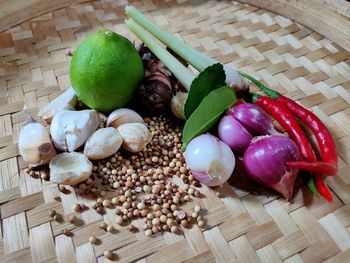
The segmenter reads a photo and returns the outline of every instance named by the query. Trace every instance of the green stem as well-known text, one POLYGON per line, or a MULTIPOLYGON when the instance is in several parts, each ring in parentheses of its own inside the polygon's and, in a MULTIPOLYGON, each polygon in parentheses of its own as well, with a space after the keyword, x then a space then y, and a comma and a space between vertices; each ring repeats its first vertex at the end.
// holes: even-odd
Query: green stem
POLYGON ((164 48, 154 37, 134 21, 131 19, 126 21, 126 25, 137 37, 143 41, 146 45, 155 55, 174 75, 189 92, 191 84, 195 77, 195 75, 164 48))
POLYGON ((277 92, 269 88, 256 79, 249 75, 238 70, 237 71, 238 73, 243 76, 249 80, 253 83, 260 89, 269 97, 273 99, 277 99, 278 98, 280 94, 277 92))
POLYGON ((310 176, 309 181, 308 179, 307 185, 310 190, 314 195, 318 197, 320 195, 317 189, 316 188, 315 183, 314 185, 314 180, 313 176, 310 176))
POLYGON ((149 32, 172 50, 199 71, 202 71, 209 66, 218 62, 211 58, 188 45, 183 42, 157 25, 145 16, 133 6, 126 6, 125 11, 126 15, 135 21, 149 32))

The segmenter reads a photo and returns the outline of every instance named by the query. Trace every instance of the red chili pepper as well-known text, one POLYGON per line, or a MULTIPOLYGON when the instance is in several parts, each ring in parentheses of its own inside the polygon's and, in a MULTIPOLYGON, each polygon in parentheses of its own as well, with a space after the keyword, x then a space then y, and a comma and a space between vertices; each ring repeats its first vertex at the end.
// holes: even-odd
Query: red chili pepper
MULTIPOLYGON (((299 124, 290 110, 283 104, 279 101, 270 98, 265 96, 261 96, 253 95, 252 101, 262 108, 272 116, 286 131, 289 135, 293 141, 295 141, 299 149, 301 157, 303 160, 314 163, 317 159, 314 152, 303 131, 299 124)), ((322 176, 319 174, 320 170, 316 175, 315 186, 318 191, 324 198, 330 202, 332 201, 332 196, 329 191, 327 187, 324 185, 322 176)))
POLYGON ((329 189, 324 182, 323 176, 319 174, 318 173, 315 177, 314 183, 317 190, 320 194, 322 196, 329 202, 333 202, 333 199, 332 194, 331 194, 329 189))
POLYGON ((258 87, 263 90, 266 95, 283 103, 301 120, 309 127, 314 134, 318 142, 323 162, 317 162, 317 160, 311 163, 303 161, 295 162, 289 162, 288 164, 292 166, 311 171, 316 172, 317 183, 315 182, 316 189, 325 199, 331 202, 332 200, 332 196, 329 190, 323 181, 323 174, 334 175, 338 172, 338 160, 335 145, 331 135, 326 127, 316 115, 301 106, 294 101, 282 95, 275 91, 270 89, 252 77, 244 73, 240 72, 239 73, 249 79, 258 87))
MULTIPOLYGON (((316 115, 303 107, 291 99, 284 96, 275 91, 272 90, 256 80, 252 82, 254 82, 260 89, 262 89, 267 96, 278 101, 279 101, 288 107, 290 111, 302 121, 313 133, 317 140, 319 146, 320 152, 323 162, 313 162, 311 163, 303 161, 297 162, 293 162, 287 163, 291 166, 300 168, 308 170, 312 172, 321 172, 327 175, 332 176, 336 174, 338 170, 338 160, 335 145, 332 137, 328 129, 316 115)), ((252 77, 249 76, 249 79, 252 80, 252 77)))
POLYGON ((302 160, 313 161, 317 159, 302 129, 297 121, 293 115, 289 110, 289 109, 279 102, 268 97, 264 96, 253 95, 253 102, 262 108, 267 112, 284 128, 291 138, 297 145, 299 149, 302 160))

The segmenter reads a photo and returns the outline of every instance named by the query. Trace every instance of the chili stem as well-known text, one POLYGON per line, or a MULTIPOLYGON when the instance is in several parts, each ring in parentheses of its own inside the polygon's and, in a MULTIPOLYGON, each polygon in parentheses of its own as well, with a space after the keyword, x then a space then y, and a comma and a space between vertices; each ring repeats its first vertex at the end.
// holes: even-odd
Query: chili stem
POLYGON ((125 11, 127 16, 135 21, 141 26, 149 32, 156 38, 158 39, 190 64, 199 71, 202 71, 209 66, 218 62, 211 58, 188 45, 183 42, 171 34, 164 30, 145 16, 133 6, 126 6, 125 11))
POLYGON ((273 99, 277 99, 280 95, 279 93, 269 88, 263 84, 262 83, 251 76, 245 73, 238 70, 236 71, 241 75, 246 78, 253 83, 259 88, 269 97, 273 99))
POLYGON ((149 33, 143 28, 134 21, 135 20, 130 19, 125 21, 126 25, 137 37, 143 41, 146 45, 158 58, 174 75, 181 83, 188 91, 190 88, 191 84, 195 77, 195 75, 181 63, 172 55, 149 33))

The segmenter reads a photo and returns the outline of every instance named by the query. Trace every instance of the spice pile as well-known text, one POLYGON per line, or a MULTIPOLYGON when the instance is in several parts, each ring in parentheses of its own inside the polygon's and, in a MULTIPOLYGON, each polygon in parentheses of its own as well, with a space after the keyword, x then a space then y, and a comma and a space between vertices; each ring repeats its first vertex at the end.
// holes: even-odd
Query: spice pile
MULTIPOLYGON (((179 232, 179 226, 187 227, 194 223, 201 227, 205 225, 203 217, 199 213, 202 209, 197 205, 191 215, 180 209, 181 205, 189 201, 194 197, 201 197, 200 192, 193 186, 199 186, 199 182, 191 175, 185 162, 181 148, 181 132, 180 127, 175 125, 173 120, 168 117, 158 116, 144 118, 145 123, 152 135, 152 139, 142 151, 133 154, 122 150, 108 158, 93 162, 93 171, 91 176, 86 180, 74 186, 77 193, 81 195, 88 195, 95 198, 90 207, 100 214, 104 214, 106 209, 115 209, 118 224, 123 224, 139 217, 146 219, 144 229, 146 237, 161 231, 170 231, 174 233, 179 232), (106 191, 114 191, 117 195, 110 199, 105 199, 106 191), (181 187, 171 179, 175 176, 181 178, 183 183, 181 187)), ((30 176, 40 175, 42 179, 49 180, 48 173, 43 170, 39 171, 27 170, 30 176)), ((66 188, 60 184, 59 189, 64 192, 66 188)), ((80 203, 73 208, 80 211, 80 203)), ((134 225, 130 224, 131 232, 134 225)))

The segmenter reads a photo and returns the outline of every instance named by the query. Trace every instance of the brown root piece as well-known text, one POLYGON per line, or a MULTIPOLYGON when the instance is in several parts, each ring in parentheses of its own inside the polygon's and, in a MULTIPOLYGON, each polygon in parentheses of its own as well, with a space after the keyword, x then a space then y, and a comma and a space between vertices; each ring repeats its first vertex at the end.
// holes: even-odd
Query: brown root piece
POLYGON ((144 66, 145 72, 144 78, 137 92, 137 96, 145 109, 153 111, 162 111, 169 107, 171 99, 174 93, 175 80, 171 73, 158 58, 154 56, 152 52, 146 47, 142 43, 138 50, 140 55, 144 66))

